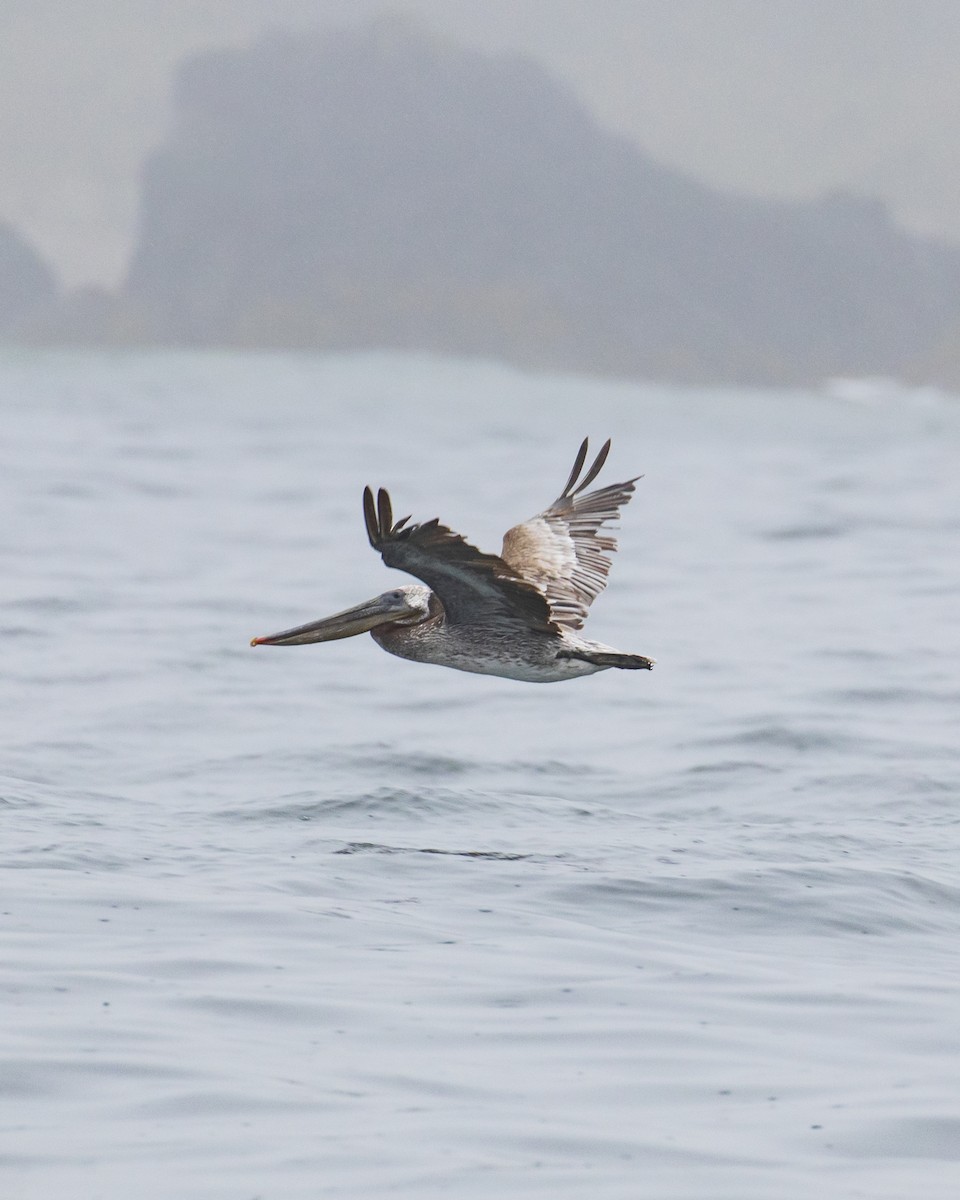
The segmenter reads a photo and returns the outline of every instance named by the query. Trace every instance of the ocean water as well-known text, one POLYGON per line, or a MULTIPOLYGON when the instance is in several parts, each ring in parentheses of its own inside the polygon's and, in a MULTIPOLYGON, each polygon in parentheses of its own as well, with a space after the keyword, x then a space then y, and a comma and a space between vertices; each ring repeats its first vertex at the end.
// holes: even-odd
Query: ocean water
POLYGON ((878 385, 819 392, 699 391, 519 373, 495 365, 401 356, 6 354, 0 359, 0 1011, 0 1191, 11 1200, 305 1200, 322 1197, 758 1200, 780 1197, 955 1198, 960 1185, 960 400, 878 385), (341 609, 403 581, 368 549, 359 504, 363 484, 389 485, 399 512, 442 519, 485 548, 556 495, 583 435, 615 441, 605 480, 645 473, 623 521, 619 558, 587 628, 596 639, 658 658, 653 673, 611 672, 548 687, 467 675, 390 658, 365 637, 315 647, 250 649, 249 638, 341 609))

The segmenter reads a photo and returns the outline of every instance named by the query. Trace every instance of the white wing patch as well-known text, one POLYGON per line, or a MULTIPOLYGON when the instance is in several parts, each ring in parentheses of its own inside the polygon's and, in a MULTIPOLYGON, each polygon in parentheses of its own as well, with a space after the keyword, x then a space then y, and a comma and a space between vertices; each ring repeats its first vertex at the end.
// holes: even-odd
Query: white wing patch
POLYGON ((601 470, 609 451, 610 441, 606 443, 579 485, 577 481, 587 454, 586 439, 580 449, 573 471, 560 497, 541 514, 509 530, 504 538, 501 558, 525 580, 534 585, 547 598, 552 619, 559 625, 572 630, 582 629, 591 604, 605 587, 617 543, 614 537, 600 532, 604 524, 619 519, 620 509, 629 501, 634 490, 635 479, 612 485, 585 495, 583 491, 601 470))

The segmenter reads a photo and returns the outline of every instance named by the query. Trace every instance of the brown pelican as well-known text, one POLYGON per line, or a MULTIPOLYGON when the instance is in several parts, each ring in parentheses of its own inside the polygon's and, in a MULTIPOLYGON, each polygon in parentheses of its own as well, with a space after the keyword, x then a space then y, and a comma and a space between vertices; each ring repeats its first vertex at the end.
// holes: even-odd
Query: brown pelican
POLYGON ((591 604, 605 586, 616 541, 599 530, 615 519, 634 491, 635 478, 584 494, 605 463, 611 444, 608 439, 581 480, 589 443, 585 438, 561 495, 542 513, 506 532, 500 556, 483 553, 436 519, 408 526, 409 516, 394 523, 389 493, 381 488, 375 503, 371 488, 364 489, 363 506, 368 538, 387 565, 404 571, 427 584, 402 586, 346 611, 295 628, 252 640, 251 645, 297 645, 341 639, 369 631, 380 646, 398 657, 472 672, 543 683, 565 680, 611 668, 650 669, 654 660, 641 655, 625 653, 579 636, 591 604))

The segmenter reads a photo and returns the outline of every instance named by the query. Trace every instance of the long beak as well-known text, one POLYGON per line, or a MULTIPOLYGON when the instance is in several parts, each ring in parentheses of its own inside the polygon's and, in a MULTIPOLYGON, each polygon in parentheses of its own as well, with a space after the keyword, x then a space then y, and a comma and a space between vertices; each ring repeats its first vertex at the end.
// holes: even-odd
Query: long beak
POLYGON ((266 636, 253 638, 250 645, 300 645, 341 639, 367 632, 379 626, 409 615, 412 610, 388 601, 385 597, 381 596, 343 612, 290 629, 266 636))

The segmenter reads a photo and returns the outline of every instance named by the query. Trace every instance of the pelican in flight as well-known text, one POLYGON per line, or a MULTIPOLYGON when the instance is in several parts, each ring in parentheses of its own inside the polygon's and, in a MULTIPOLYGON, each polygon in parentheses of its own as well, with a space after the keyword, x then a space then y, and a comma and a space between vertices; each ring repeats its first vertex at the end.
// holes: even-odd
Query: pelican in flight
POLYGON ((409 526, 409 516, 395 522, 389 493, 380 488, 376 502, 369 486, 364 490, 363 505, 368 540, 387 566, 401 569, 426 584, 401 586, 353 608, 301 626, 252 640, 251 645, 289 646, 336 640, 368 632, 383 649, 405 659, 530 682, 556 682, 610 669, 651 669, 654 659, 620 651, 580 636, 590 605, 605 587, 616 540, 601 530, 631 498, 636 478, 586 493, 606 461, 611 444, 608 440, 581 479, 589 444, 585 438, 563 491, 545 511, 506 532, 500 556, 484 553, 436 519, 409 526))

